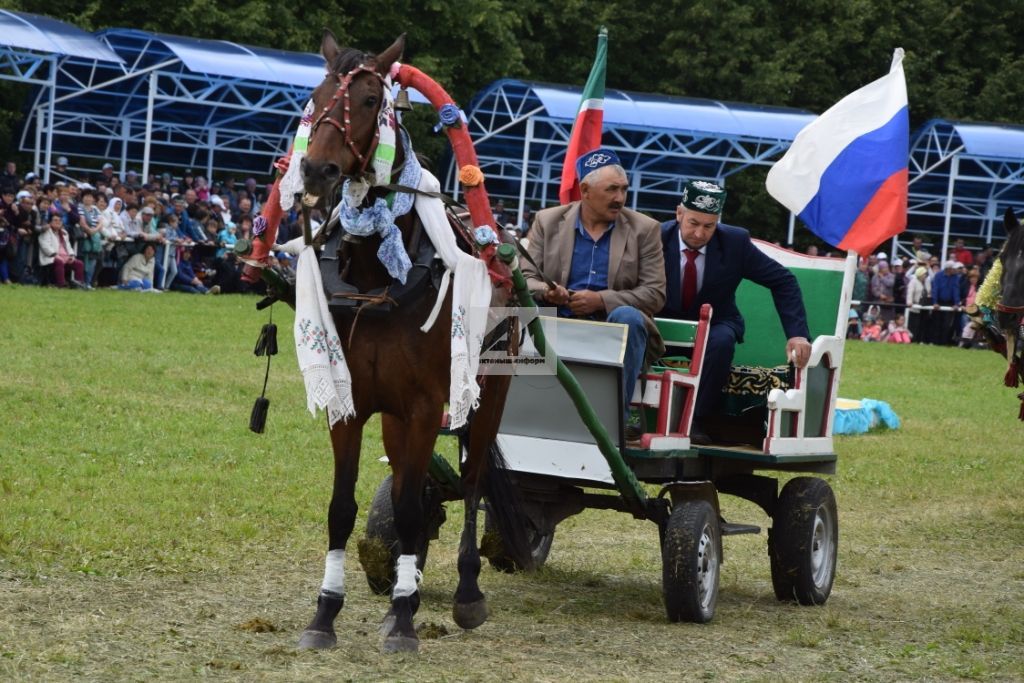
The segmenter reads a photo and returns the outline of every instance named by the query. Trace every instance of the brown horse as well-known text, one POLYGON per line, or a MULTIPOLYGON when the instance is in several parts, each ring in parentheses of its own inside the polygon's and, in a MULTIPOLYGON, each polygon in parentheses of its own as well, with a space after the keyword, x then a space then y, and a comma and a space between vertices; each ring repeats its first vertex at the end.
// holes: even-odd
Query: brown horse
MULTIPOLYGON (((1002 276, 1000 282, 1000 300, 996 307, 998 324, 1005 337, 1006 343, 1006 355, 1009 365, 1005 380, 1006 385, 1017 387, 1024 376, 1024 367, 1018 345, 1024 312, 1024 232, 1011 207, 1004 216, 1004 227, 1007 234, 1007 240, 998 256, 1002 266, 1002 276)), ((1020 419, 1024 420, 1024 404, 1022 406, 1020 419)))
MULTIPOLYGON (((381 413, 384 447, 392 469, 392 496, 395 530, 401 546, 390 609, 384 621, 383 652, 414 651, 419 647, 412 619, 419 605, 416 542, 424 527, 423 491, 428 467, 449 394, 451 339, 451 294, 430 332, 419 331, 436 301, 436 291, 428 288, 422 295, 383 314, 373 310, 333 316, 350 371, 355 417, 336 422, 330 432, 334 456, 333 493, 328 514, 328 558, 316 614, 300 639, 299 648, 327 648, 337 643, 333 625, 344 599, 343 563, 345 546, 353 530, 357 508, 354 496, 364 424, 373 413, 381 413)), ((404 49, 404 35, 377 56, 338 46, 333 34, 325 30, 321 50, 329 73, 313 93, 313 126, 301 172, 307 195, 330 201, 344 179, 364 176, 375 146, 385 77, 404 49)), ((458 626, 474 629, 487 618, 486 604, 477 580, 481 564, 477 541, 476 519, 481 495, 488 495, 488 509, 497 516, 507 542, 522 549, 525 536, 499 494, 509 495, 508 485, 495 461, 501 456, 494 442, 511 377, 489 376, 481 391, 480 402, 460 440, 465 453, 461 475, 465 506, 465 518, 458 559, 459 581, 452 612, 458 626)), ((346 282, 363 292, 392 286, 393 280, 376 256, 382 239, 375 235, 344 242, 338 253, 338 267, 346 282)), ((414 210, 396 220, 407 250, 420 238, 414 210)), ((393 168, 401 169, 407 157, 399 141, 393 168)), ((372 188, 363 206, 386 194, 383 188, 372 188)))

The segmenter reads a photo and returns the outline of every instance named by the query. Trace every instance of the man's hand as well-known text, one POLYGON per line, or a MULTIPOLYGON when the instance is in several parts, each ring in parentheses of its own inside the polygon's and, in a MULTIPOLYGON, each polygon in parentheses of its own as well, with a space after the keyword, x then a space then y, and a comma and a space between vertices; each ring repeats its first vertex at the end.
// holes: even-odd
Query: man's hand
POLYGON ((569 300, 569 306, 574 315, 588 315, 595 312, 604 310, 605 308, 603 299, 598 292, 587 290, 581 290, 573 293, 569 300))
POLYGON ((786 349, 786 356, 788 360, 793 360, 795 364, 798 368, 804 368, 807 364, 809 360, 811 351, 811 345, 805 337, 794 337, 787 340, 786 349))
POLYGON ((560 285, 556 285, 554 289, 550 288, 545 292, 544 299, 545 302, 552 305, 559 306, 567 305, 569 303, 570 297, 568 290, 564 287, 560 285))

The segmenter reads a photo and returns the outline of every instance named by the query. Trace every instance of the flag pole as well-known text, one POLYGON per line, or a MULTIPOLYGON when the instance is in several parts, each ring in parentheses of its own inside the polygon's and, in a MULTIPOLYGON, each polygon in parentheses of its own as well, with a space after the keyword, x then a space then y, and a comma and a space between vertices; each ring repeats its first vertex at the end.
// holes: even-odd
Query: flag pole
POLYGON ((603 128, 603 113, 607 57, 608 30, 603 25, 599 31, 595 59, 582 93, 580 102, 565 153, 559 190, 559 203, 565 205, 580 198, 578 182, 576 175, 575 162, 581 155, 600 147, 603 128))

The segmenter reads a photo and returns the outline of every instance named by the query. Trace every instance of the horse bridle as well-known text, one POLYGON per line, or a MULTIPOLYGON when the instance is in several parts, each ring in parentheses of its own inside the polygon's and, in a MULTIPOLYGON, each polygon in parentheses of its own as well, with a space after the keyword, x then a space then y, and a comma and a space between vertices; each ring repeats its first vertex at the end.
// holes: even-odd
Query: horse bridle
POLYGON ((335 74, 339 82, 339 86, 331 99, 311 127, 310 132, 310 140, 321 123, 329 123, 342 134, 344 142, 360 164, 356 176, 364 173, 377 147, 380 136, 379 126, 375 125, 373 139, 369 148, 365 155, 359 150, 351 134, 350 105, 350 86, 355 77, 364 72, 372 74, 381 84, 382 88, 386 86, 386 80, 373 67, 361 64, 343 75, 335 74), (343 117, 342 122, 330 115, 337 105, 340 98, 343 108, 343 117))

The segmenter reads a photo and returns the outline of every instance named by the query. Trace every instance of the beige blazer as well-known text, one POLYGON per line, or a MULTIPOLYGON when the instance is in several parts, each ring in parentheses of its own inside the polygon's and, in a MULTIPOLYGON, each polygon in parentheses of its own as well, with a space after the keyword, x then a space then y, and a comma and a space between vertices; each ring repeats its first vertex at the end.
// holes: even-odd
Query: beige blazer
MULTIPOLYGON (((660 224, 652 218, 628 209, 623 209, 612 232, 609 256, 609 289, 599 292, 608 311, 623 305, 633 306, 645 314, 649 336, 647 362, 653 361, 664 353, 664 344, 652 320, 653 315, 663 307, 665 302, 666 281, 660 224)), ((568 205, 543 209, 536 214, 530 230, 528 252, 544 275, 563 286, 568 282, 576 233, 575 228, 580 209, 580 202, 574 202, 568 205)), ((527 262, 521 262, 531 294, 542 295, 548 289, 537 269, 527 262)))

